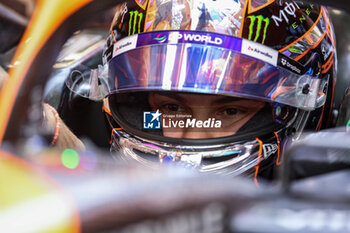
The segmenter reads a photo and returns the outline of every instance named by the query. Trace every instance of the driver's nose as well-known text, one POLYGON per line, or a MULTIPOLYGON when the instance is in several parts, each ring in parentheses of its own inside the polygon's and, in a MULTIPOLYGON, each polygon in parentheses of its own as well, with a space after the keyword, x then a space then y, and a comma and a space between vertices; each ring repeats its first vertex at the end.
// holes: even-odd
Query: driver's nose
MULTIPOLYGON (((199 128, 195 127, 193 128, 189 128, 183 129, 182 134, 182 138, 187 139, 208 139, 217 137, 221 136, 217 134, 220 132, 216 132, 211 128, 199 128)), ((209 108, 210 107, 203 107, 199 108, 194 106, 191 110, 193 118, 194 118, 203 122, 207 120, 211 117, 211 112, 209 108)))

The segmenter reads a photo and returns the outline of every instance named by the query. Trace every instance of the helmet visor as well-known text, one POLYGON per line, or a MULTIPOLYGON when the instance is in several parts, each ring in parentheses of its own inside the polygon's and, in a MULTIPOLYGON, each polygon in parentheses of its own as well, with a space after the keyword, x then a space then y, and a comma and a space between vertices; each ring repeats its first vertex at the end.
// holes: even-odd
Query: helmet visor
POLYGON ((276 102, 310 111, 324 104, 326 93, 322 92, 327 82, 304 72, 303 67, 285 56, 268 47, 243 39, 215 34, 181 34, 177 33, 175 37, 171 32, 162 37, 153 33, 138 34, 115 43, 114 51, 109 63, 109 94, 128 91, 177 91, 224 95, 256 99, 261 101, 276 102), (276 65, 281 63, 285 68, 276 65), (300 74, 293 73, 292 70, 300 74))
MULTIPOLYGON (((151 91, 149 92, 137 92, 119 93, 112 95, 108 98, 110 111, 112 116, 121 127, 131 134, 141 136, 145 138, 162 141, 165 139, 203 139, 226 138, 231 136, 240 137, 251 137, 255 139, 256 135, 262 135, 282 127, 284 123, 276 123, 271 105, 262 101, 219 95, 177 92, 171 91, 151 91)), ((294 115, 292 111, 288 110, 289 116, 285 115, 286 122, 290 121, 294 115)))

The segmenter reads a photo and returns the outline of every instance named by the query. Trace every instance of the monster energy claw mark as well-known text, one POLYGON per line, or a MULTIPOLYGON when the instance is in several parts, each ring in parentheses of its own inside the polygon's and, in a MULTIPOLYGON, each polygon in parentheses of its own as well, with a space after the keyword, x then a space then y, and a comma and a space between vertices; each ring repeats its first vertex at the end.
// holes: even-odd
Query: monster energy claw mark
POLYGON ((251 40, 254 33, 254 28, 256 20, 257 20, 256 34, 254 40, 252 41, 257 42, 258 38, 259 39, 261 31, 262 23, 265 22, 264 28, 263 31, 263 38, 261 43, 264 44, 266 37, 267 30, 270 23, 270 19, 269 18, 265 18, 261 15, 257 16, 248 16, 249 20, 250 18, 249 34, 248 39, 251 40))
POLYGON ((288 50, 291 52, 300 53, 300 54, 304 52, 303 51, 293 46, 291 46, 288 50))
POLYGON ((130 14, 129 24, 129 30, 128 34, 129 36, 135 34, 136 28, 137 26, 138 30, 137 33, 140 33, 141 31, 141 24, 143 16, 143 13, 136 11, 132 11, 128 13, 130 14), (132 29, 132 33, 131 31, 132 29))

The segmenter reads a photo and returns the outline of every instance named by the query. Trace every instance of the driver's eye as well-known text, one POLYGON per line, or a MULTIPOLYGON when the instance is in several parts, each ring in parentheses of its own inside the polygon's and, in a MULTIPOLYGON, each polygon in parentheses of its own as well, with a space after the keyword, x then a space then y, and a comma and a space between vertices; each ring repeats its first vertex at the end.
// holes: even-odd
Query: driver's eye
POLYGON ((238 112, 239 110, 235 108, 229 108, 225 110, 225 114, 230 116, 238 114, 238 112))
POLYGON ((175 111, 173 112, 178 111, 180 110, 180 106, 176 104, 167 104, 166 107, 169 111, 175 111))

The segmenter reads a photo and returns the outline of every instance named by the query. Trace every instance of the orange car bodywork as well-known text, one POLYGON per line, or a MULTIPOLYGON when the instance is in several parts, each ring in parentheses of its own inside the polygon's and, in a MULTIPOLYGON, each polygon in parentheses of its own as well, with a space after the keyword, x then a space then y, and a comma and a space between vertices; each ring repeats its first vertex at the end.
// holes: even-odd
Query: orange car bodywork
MULTIPOLYGON (((58 184, 48 176, 34 167, 0 148, 0 207, 2 214, 0 221, 4 221, 5 230, 9 230, 24 227, 29 231, 42 232, 81 232, 81 227, 77 209, 71 198, 67 194, 58 184), (52 213, 57 214, 57 217, 49 218, 47 222, 44 217, 48 213, 52 213), (56 213, 55 207, 49 210, 45 209, 49 206, 53 207, 57 202, 60 204, 56 213), (47 197, 47 202, 45 207, 43 201, 47 197), (31 205, 36 207, 30 209, 31 205)), ((47 42, 50 37, 62 24, 67 18, 92 1, 93 0, 38 0, 36 6, 34 13, 26 31, 19 45, 12 63, 12 67, 9 72, 9 77, 0 91, 0 146, 2 145, 11 115, 17 97, 20 93, 20 88, 33 61, 42 48, 47 42)))
POLYGON ((0 151, 0 219, 0 228, 1 232, 42 232, 61 233, 66 232, 73 233, 82 231, 78 211, 71 196, 55 181, 43 172, 28 163, 9 153, 4 151, 0 151))
POLYGON ((0 146, 3 139, 7 126, 12 109, 21 84, 22 83, 26 73, 31 65, 33 60, 42 47, 57 28, 72 14, 93 0, 39 0, 29 25, 21 41, 12 64, 13 64, 13 68, 9 72, 9 78, 5 83, 0 94, 0 114, 1 118, 0 125, 0 146))

